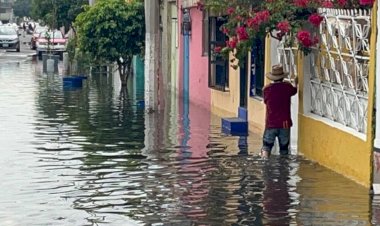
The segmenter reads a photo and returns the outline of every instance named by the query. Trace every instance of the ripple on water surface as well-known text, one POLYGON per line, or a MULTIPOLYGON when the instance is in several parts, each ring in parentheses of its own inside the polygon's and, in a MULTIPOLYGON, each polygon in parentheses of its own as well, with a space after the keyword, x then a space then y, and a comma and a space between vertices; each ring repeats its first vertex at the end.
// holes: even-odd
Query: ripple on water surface
POLYGON ((60 75, 48 76, 39 74, 40 66, 30 62, 0 64, 0 145, 1 149, 0 168, 0 225, 246 225, 368 225, 377 220, 376 213, 380 211, 376 201, 372 206, 366 189, 328 170, 299 157, 281 158, 275 156, 265 163, 256 157, 261 143, 259 135, 252 134, 248 137, 233 137, 220 134, 219 118, 195 106, 188 108, 174 98, 167 98, 165 110, 151 115, 145 115, 144 110, 136 102, 142 98, 130 88, 123 92, 119 91, 116 77, 94 74, 85 83, 84 89, 64 91, 60 75))

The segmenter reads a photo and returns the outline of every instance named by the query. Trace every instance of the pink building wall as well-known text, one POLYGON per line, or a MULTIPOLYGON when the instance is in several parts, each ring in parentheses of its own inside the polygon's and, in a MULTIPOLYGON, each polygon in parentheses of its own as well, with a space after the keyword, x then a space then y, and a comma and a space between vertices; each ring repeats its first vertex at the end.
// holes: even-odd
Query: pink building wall
MULTIPOLYGON (((190 42, 189 83, 189 91, 190 103, 195 104, 207 109, 210 109, 211 97, 211 92, 208 86, 208 56, 203 56, 202 46, 203 44, 202 36, 203 34, 203 12, 194 7, 190 9, 192 24, 192 33, 190 37, 190 42)), ((179 10, 178 15, 179 26, 178 30, 180 34, 179 35, 179 53, 178 78, 179 96, 183 96, 183 75, 184 51, 183 36, 181 33, 182 10, 181 6, 177 9, 179 10)))
POLYGON ((210 116, 211 92, 208 86, 208 56, 203 56, 203 37, 203 12, 194 7, 190 9, 192 24, 192 29, 189 44, 189 100, 190 104, 187 108, 184 104, 183 99, 184 53, 184 37, 181 33, 182 9, 181 5, 179 5, 178 10, 179 51, 178 55, 179 59, 178 71, 179 103, 179 135, 180 143, 191 147, 191 157, 203 157, 207 156, 207 150, 206 146, 209 138, 208 134, 211 121, 210 116))
POLYGON ((203 32, 203 12, 196 8, 192 8, 190 12, 191 12, 192 24, 192 34, 190 38, 190 76, 189 84, 190 94, 190 101, 207 109, 210 109, 211 92, 208 86, 208 56, 203 56, 203 49, 202 51, 203 42, 202 38, 203 32))

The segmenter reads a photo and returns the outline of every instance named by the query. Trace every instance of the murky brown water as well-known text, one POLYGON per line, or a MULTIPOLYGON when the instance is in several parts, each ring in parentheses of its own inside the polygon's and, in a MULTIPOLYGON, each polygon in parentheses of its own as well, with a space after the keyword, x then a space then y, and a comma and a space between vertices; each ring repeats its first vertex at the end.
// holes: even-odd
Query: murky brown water
POLYGON ((49 225, 218 225, 364 225, 377 224, 380 214, 378 200, 373 202, 366 189, 339 175, 299 157, 282 159, 275 156, 268 162, 261 161, 256 155, 260 145, 260 138, 253 134, 249 137, 230 137, 220 133, 220 119, 194 106, 186 107, 174 100, 167 99, 165 111, 155 116, 146 116, 143 109, 136 103, 142 95, 135 95, 131 88, 128 92, 120 93, 113 78, 100 75, 95 75, 87 80, 83 89, 63 91, 61 76, 49 76, 38 73, 41 68, 27 61, 19 63, 0 63, 0 226, 49 225))

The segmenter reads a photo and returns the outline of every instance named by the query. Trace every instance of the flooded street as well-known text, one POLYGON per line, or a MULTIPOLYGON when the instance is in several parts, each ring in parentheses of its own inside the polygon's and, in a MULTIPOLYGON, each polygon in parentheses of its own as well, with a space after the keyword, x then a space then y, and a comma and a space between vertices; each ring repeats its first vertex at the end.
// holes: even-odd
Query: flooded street
POLYGON ((124 92, 119 91, 117 76, 93 75, 86 80, 83 89, 73 90, 64 90, 61 75, 41 75, 41 65, 26 60, 0 62, 0 226, 87 225, 217 225, 377 225, 380 218, 380 201, 373 201, 367 189, 325 168, 299 157, 281 158, 275 155, 267 163, 257 157, 261 142, 258 135, 252 134, 248 137, 231 137, 221 133, 220 118, 194 106, 186 106, 175 99, 167 98, 166 109, 158 114, 146 115, 139 101, 143 99, 140 92, 136 92, 131 88, 124 92))

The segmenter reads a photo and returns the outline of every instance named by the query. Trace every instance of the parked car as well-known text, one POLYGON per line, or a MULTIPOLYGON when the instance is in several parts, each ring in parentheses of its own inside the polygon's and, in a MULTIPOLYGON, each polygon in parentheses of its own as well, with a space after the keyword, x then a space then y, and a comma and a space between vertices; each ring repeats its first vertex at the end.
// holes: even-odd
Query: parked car
POLYGON ((0 27, 0 49, 14 49, 18 52, 20 52, 20 43, 19 34, 16 29, 15 30, 12 26, 2 25, 0 27))
POLYGON ((38 56, 39 59, 42 59, 42 54, 45 53, 49 52, 52 54, 56 55, 60 55, 61 60, 63 58, 63 54, 66 50, 67 39, 65 38, 64 37, 61 31, 56 30, 53 32, 54 31, 41 32, 39 36, 36 41, 36 52, 38 56))
POLYGON ((36 28, 31 38, 31 42, 30 47, 31 49, 36 50, 36 42, 40 35, 42 33, 46 32, 48 29, 45 27, 36 27, 36 28))

